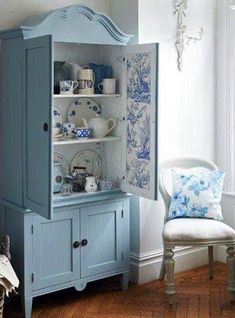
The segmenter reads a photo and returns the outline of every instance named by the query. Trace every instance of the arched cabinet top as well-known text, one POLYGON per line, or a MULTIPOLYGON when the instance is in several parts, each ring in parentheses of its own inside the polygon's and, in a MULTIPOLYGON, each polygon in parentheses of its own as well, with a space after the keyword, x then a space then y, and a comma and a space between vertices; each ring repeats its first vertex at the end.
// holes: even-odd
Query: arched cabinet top
POLYGON ((50 34, 53 36, 53 40, 57 42, 67 42, 80 43, 101 44, 126 45, 132 36, 128 34, 123 33, 107 15, 94 11, 86 6, 78 5, 73 5, 67 7, 61 8, 36 16, 31 17, 24 21, 20 27, 11 30, 1 31, 0 36, 2 38, 9 38, 23 36, 24 39, 27 39, 50 34))

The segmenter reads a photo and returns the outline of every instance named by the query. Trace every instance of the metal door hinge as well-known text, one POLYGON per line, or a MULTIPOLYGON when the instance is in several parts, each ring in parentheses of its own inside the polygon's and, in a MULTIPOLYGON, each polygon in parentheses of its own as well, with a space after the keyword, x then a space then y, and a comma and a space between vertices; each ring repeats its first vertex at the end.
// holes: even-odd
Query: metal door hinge
POLYGON ((32 224, 31 226, 31 234, 35 233, 34 232, 34 228, 32 224))
POLYGON ((124 216, 124 211, 122 210, 121 215, 122 219, 124 216))
POLYGON ((34 273, 32 273, 31 276, 31 281, 34 282, 34 273))

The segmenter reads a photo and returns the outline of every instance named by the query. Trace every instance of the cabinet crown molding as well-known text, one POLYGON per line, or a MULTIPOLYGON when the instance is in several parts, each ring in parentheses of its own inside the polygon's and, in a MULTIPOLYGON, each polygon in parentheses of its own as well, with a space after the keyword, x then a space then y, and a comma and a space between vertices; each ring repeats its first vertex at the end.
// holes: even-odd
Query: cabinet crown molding
POLYGON ((0 32, 0 38, 9 38, 21 36, 25 39, 27 39, 48 34, 48 30, 53 35, 54 41, 85 43, 94 43, 96 37, 96 43, 99 44, 99 34, 102 39, 102 44, 107 40, 107 44, 126 45, 133 35, 127 34, 121 31, 111 19, 106 15, 95 11, 85 6, 76 4, 70 6, 57 9, 31 17, 22 22, 20 27, 0 32), (80 35, 86 27, 87 33, 86 40, 83 41, 80 35), (75 35, 71 37, 71 26, 75 26, 72 29, 75 35), (70 34, 67 41, 66 40, 66 33, 70 34))

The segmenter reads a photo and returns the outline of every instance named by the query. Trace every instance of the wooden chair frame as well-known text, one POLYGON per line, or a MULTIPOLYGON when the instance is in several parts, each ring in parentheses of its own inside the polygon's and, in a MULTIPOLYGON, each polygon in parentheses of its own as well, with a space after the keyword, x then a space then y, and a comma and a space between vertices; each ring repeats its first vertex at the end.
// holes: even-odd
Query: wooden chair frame
MULTIPOLYGON (((229 281, 228 288, 231 295, 233 301, 235 301, 235 240, 220 240, 219 239, 215 241, 211 240, 201 241, 200 242, 194 241, 189 241, 165 242, 163 238, 164 251, 162 264, 159 279, 164 279, 166 275, 166 293, 168 297, 169 304, 173 304, 175 291, 174 286, 174 267, 175 263, 174 258, 174 251, 173 251, 176 246, 208 246, 209 272, 209 278, 212 279, 213 277, 213 250, 214 246, 225 245, 227 248, 228 281, 229 281)), ((212 171, 218 169, 216 165, 212 162, 200 159, 194 158, 179 158, 166 161, 160 166, 160 178, 159 182, 160 192, 163 198, 165 206, 165 212, 164 225, 167 219, 167 215, 169 208, 171 200, 171 195, 165 186, 164 178, 165 174, 169 169, 174 168, 191 169, 190 168, 200 167, 205 168, 212 171)))

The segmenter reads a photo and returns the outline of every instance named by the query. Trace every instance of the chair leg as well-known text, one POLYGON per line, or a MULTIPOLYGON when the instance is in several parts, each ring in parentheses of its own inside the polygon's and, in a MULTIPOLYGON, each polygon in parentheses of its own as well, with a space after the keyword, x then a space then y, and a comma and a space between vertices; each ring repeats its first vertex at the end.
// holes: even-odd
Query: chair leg
POLYGON ((166 248, 165 251, 165 261, 166 279, 166 293, 168 296, 168 300, 169 304, 173 304, 174 296, 175 292, 174 287, 174 268, 175 262, 173 258, 174 254, 173 250, 170 248, 166 248))
POLYGON ((165 251, 164 249, 163 256, 161 266, 159 277, 159 280, 164 280, 166 274, 165 265, 165 251))
POLYGON ((214 268, 213 257, 213 246, 208 246, 208 252, 209 268, 209 279, 212 279, 214 275, 214 270, 213 266, 214 268))
POLYGON ((234 300, 235 302, 235 253, 234 246, 229 246, 226 251, 228 255, 227 257, 228 273, 228 290, 230 293, 233 302, 234 300))

